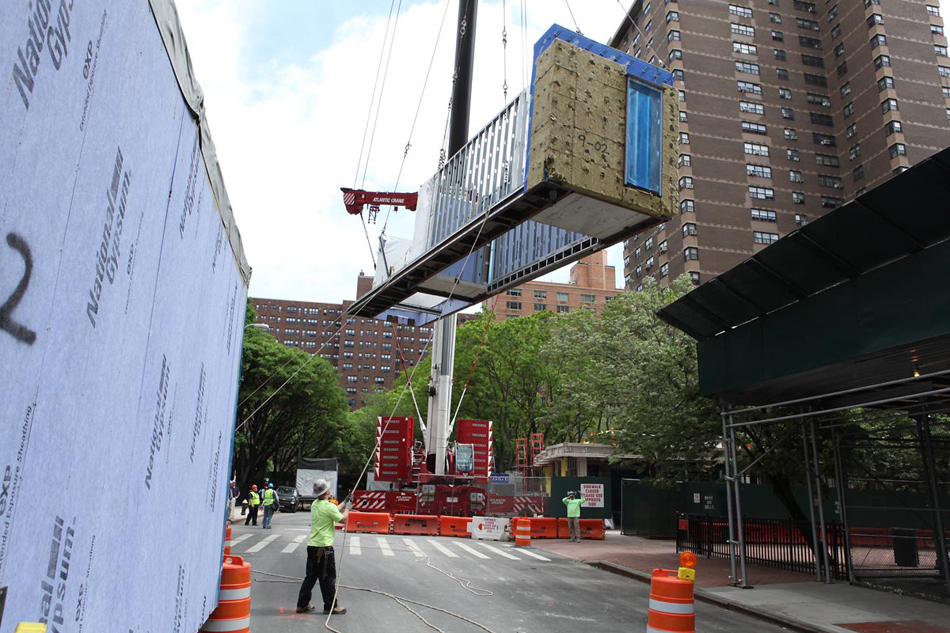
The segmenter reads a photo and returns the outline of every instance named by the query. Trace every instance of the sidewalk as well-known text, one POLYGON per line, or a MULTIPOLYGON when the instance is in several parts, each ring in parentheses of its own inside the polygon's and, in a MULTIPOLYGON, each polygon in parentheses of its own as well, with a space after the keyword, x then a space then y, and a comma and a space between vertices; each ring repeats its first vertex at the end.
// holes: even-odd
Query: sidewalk
MULTIPOLYGON (((809 575, 748 565, 747 571, 752 589, 741 589, 730 585, 730 564, 728 560, 702 559, 697 562, 696 599, 753 615, 799 631, 812 632, 861 633, 950 633, 950 605, 852 585, 842 581, 829 585, 817 582, 809 575)), ((677 569, 678 559, 673 541, 656 541, 622 535, 617 531, 608 531, 605 541, 584 540, 580 543, 558 540, 535 539, 531 542, 534 547, 567 556, 609 571, 647 582, 654 568, 677 569)))

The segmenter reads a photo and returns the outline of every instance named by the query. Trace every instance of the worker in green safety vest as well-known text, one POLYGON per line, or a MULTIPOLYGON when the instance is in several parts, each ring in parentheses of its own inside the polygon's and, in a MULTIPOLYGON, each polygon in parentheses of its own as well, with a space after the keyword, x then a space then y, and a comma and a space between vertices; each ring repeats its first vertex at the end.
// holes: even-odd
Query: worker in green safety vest
POLYGON ((274 513, 278 507, 279 499, 273 483, 269 483, 267 488, 263 494, 263 507, 264 511, 263 524, 263 529, 272 529, 272 518, 274 513))
POLYGON ((249 511, 245 522, 245 526, 251 524, 255 526, 257 525, 257 521, 258 509, 261 501, 257 489, 258 489, 256 485, 252 485, 248 498, 248 505, 249 511))
POLYGON ((567 507, 567 519, 569 527, 570 542, 580 542, 580 537, 579 521, 580 517, 580 507, 587 499, 574 492, 570 491, 567 496, 562 501, 567 507))

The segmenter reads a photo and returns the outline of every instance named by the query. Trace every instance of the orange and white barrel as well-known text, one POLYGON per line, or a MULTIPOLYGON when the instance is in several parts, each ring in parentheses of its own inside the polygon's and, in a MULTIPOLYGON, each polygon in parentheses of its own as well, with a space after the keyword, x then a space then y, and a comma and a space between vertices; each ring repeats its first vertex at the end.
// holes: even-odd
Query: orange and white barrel
POLYGON ((678 571, 655 569, 652 574, 647 633, 695 633, 694 584, 692 580, 684 580, 678 577, 678 571))
POLYGON ((529 518, 517 518, 515 525, 515 547, 526 547, 531 546, 531 523, 529 518))
POLYGON ((250 605, 251 565, 238 556, 226 556, 224 562, 219 593, 219 602, 217 607, 211 614, 203 626, 199 629, 200 633, 250 633, 250 605))
POLYGON ((231 552, 231 526, 227 524, 226 529, 226 537, 224 545, 224 555, 229 556, 231 552))

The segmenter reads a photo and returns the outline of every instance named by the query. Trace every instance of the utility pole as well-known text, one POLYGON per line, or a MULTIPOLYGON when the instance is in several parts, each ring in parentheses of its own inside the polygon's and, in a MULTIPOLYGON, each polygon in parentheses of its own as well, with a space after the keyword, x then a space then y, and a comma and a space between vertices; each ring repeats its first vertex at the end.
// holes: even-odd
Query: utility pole
MULTIPOLYGON (((434 327, 428 410, 427 465, 430 472, 444 476, 448 439, 451 433, 451 411, 457 316, 452 314, 437 321, 434 327)), ((448 156, 452 156, 465 146, 468 140, 476 23, 478 0, 459 0, 459 7, 452 105, 449 127, 449 139, 448 156)))

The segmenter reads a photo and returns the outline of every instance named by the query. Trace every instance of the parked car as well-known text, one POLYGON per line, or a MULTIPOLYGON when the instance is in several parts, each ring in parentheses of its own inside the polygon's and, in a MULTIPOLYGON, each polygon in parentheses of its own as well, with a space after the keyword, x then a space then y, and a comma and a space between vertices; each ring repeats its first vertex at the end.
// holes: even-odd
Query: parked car
POLYGON ((287 510, 291 512, 295 512, 300 509, 302 509, 302 501, 296 488, 288 486, 281 486, 276 488, 279 499, 279 510, 287 510))

